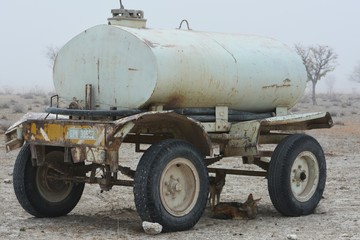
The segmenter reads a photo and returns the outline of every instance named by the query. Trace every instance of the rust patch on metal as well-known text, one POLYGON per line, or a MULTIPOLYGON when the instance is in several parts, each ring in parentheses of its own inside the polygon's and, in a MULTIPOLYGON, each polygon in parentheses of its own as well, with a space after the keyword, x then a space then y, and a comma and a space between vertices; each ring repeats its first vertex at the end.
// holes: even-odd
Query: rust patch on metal
POLYGON ((168 100, 166 105, 164 106, 167 108, 178 107, 182 105, 184 101, 185 97, 182 95, 180 94, 172 96, 169 100, 168 100))
POLYGON ((85 161, 86 157, 86 146, 78 146, 74 148, 71 148, 71 153, 73 160, 75 163, 80 162, 81 162, 85 161))
POLYGON ((177 46, 172 44, 168 44, 166 45, 162 45, 162 47, 170 48, 174 48, 177 46))
POLYGON ((275 84, 267 86, 263 86, 262 88, 264 89, 271 88, 277 88, 290 87, 291 85, 291 80, 287 78, 283 81, 283 84, 281 85, 275 84))

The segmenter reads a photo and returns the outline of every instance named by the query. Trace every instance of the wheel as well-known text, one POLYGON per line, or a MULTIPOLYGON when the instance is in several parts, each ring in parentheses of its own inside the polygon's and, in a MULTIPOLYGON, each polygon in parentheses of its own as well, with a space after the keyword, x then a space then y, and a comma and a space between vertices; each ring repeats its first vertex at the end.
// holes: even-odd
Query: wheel
MULTIPOLYGON (((32 166, 30 147, 27 143, 22 148, 19 153, 15 162, 13 174, 13 182, 15 194, 20 204, 27 212, 36 217, 56 217, 65 215, 71 211, 76 205, 80 199, 84 188, 84 183, 75 183, 52 179, 47 177, 52 175, 59 174, 45 164, 44 166, 32 166)), ((65 165, 73 165, 64 163, 64 153, 61 151, 51 151, 45 155, 46 162, 50 161, 65 165)))
POLYGON ((273 204, 278 211, 284 215, 289 216, 297 216, 312 214, 321 199, 325 186, 326 178, 326 163, 323 151, 319 143, 313 138, 309 136, 301 134, 295 134, 289 136, 282 140, 273 153, 270 163, 268 173, 268 188, 270 197, 273 204))
POLYGON ((208 173, 201 154, 196 150, 194 146, 185 141, 172 139, 163 141, 157 144, 152 145, 143 155, 138 164, 134 180, 134 195, 136 208, 140 218, 144 221, 156 222, 162 225, 165 232, 178 231, 186 230, 192 228, 198 221, 202 215, 207 203, 208 187, 208 173))

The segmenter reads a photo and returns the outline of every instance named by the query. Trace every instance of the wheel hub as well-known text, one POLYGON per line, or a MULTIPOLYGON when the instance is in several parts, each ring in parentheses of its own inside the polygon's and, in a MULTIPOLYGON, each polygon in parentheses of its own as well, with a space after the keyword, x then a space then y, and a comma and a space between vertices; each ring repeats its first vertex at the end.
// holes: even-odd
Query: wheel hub
POLYGON ((317 187, 319 178, 319 169, 316 157, 310 152, 301 152, 295 160, 292 166, 290 179, 291 189, 294 196, 298 201, 303 202, 308 201, 313 195, 317 187))
POLYGON ((183 189, 183 187, 181 183, 180 184, 180 179, 178 178, 175 179, 173 175, 171 175, 169 180, 164 182, 167 187, 167 192, 164 193, 168 196, 171 195, 174 200, 176 198, 176 194, 180 193, 183 189))
POLYGON ((294 176, 292 180, 292 182, 295 182, 297 186, 300 186, 301 183, 306 181, 307 179, 307 174, 306 170, 302 170, 302 166, 300 165, 299 164, 298 169, 293 169, 294 176))

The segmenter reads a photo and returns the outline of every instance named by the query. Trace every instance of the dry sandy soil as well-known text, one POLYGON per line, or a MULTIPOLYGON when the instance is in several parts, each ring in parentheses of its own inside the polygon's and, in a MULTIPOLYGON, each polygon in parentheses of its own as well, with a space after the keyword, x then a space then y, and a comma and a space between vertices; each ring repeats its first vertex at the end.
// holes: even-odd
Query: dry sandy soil
MULTIPOLYGON (((327 183, 323 198, 314 214, 308 216, 292 218, 282 216, 275 210, 268 195, 266 179, 257 177, 227 176, 226 183, 221 197, 223 201, 244 201, 249 193, 253 193, 256 198, 261 197, 258 216, 255 220, 218 220, 210 218, 210 210, 206 209, 205 213, 196 226, 191 230, 183 232, 169 233, 152 236, 146 235, 141 228, 141 221, 136 212, 131 188, 123 187, 115 187, 109 192, 100 193, 98 185, 87 185, 82 198, 74 210, 68 216, 51 219, 40 219, 34 218, 25 212, 20 206, 14 194, 12 183, 12 176, 13 166, 18 150, 6 154, 4 147, 4 140, 0 140, 0 239, 143 239, 147 238, 166 239, 268 239, 286 239, 291 236, 298 239, 360 239, 360 222, 359 217, 360 209, 360 95, 341 95, 329 96, 318 96, 318 107, 313 107, 306 97, 292 110, 303 112, 326 111, 330 112, 334 119, 335 125, 332 129, 316 130, 309 131, 323 146, 327 159, 327 183)), ((28 111, 41 111, 46 103, 46 94, 15 95, 11 96, 0 94, 0 122, 3 129, 7 127, 10 123, 28 111)), ((236 168, 242 167, 240 159, 232 158, 217 163, 218 166, 225 166, 236 168)), ((135 167, 138 156, 134 156, 130 150, 126 150, 122 160, 131 162, 131 166, 135 167)))

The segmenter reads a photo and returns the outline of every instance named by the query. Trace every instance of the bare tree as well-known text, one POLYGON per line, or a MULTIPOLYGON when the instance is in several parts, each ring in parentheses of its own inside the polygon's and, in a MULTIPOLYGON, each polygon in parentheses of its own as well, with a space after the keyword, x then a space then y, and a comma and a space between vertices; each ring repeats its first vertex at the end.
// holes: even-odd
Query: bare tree
POLYGON ((316 98, 316 83, 324 77, 330 72, 334 70, 337 64, 337 55, 331 47, 321 45, 313 46, 305 48, 298 44, 295 47, 297 52, 301 57, 306 69, 307 75, 307 81, 312 81, 312 99, 313 105, 317 105, 316 98))
POLYGON ((59 50, 59 48, 58 47, 48 46, 47 48, 46 55, 47 59, 48 57, 49 62, 49 66, 52 68, 53 68, 55 61, 56 58, 58 54, 59 50))
POLYGON ((351 75, 350 76, 350 80, 360 83, 360 60, 356 66, 355 66, 351 75))

